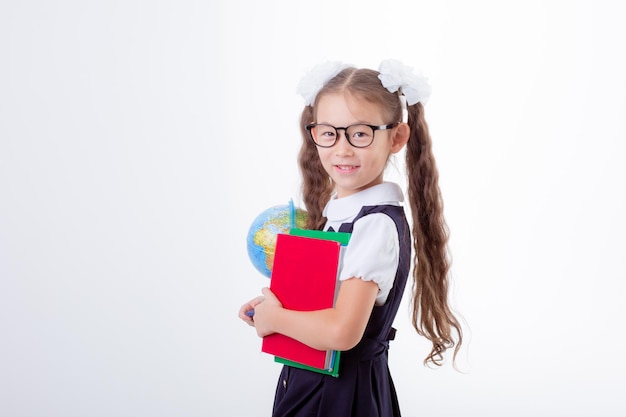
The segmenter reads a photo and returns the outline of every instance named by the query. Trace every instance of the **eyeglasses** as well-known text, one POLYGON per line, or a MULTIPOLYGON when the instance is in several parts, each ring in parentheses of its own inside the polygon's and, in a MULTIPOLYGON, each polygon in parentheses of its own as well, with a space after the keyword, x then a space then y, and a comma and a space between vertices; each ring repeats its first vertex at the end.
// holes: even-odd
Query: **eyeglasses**
POLYGON ((377 125, 357 124, 346 127, 337 127, 326 124, 318 124, 314 123, 306 126, 306 130, 308 131, 311 138, 316 145, 323 148, 329 148, 334 146, 340 137, 338 131, 343 130, 346 138, 350 145, 357 148, 365 148, 373 143, 375 130, 387 130, 395 127, 397 123, 375 126, 377 125))

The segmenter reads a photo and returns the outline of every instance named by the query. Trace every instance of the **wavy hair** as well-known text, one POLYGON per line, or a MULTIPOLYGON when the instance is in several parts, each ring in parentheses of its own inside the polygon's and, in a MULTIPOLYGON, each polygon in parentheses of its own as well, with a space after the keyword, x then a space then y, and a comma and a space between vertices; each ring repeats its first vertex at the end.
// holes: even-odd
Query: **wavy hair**
MULTIPOLYGON (((432 150, 431 139, 421 102, 407 108, 410 135, 406 148, 406 171, 408 179, 408 197, 412 219, 413 258, 412 283, 412 323, 417 333, 432 342, 432 349, 424 360, 424 364, 442 365, 445 351, 454 347, 453 363, 462 343, 463 336, 461 326, 448 304, 449 283, 448 279, 449 263, 447 248, 448 230, 443 213, 443 203, 438 183, 438 172, 432 150)), ((379 105, 390 121, 402 122, 402 105, 397 93, 391 93, 382 86, 376 70, 347 68, 325 84, 318 94, 312 106, 306 106, 301 115, 300 126, 302 142, 298 157, 298 161, 302 176, 302 196, 308 215, 306 228, 322 229, 326 221, 323 215, 323 210, 334 189, 334 184, 322 166, 316 147, 306 130, 306 125, 315 122, 315 109, 320 97, 328 93, 347 92, 356 97, 379 105)))

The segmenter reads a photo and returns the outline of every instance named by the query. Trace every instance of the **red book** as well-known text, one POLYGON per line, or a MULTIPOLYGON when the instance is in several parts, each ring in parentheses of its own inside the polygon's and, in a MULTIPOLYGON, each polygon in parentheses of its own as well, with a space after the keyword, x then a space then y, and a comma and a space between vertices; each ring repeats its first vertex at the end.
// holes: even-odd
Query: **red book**
MULTIPOLYGON (((337 285, 338 266, 341 253, 341 243, 335 241, 294 235, 278 234, 275 255, 270 284, 270 288, 285 307, 292 310, 305 311, 319 310, 333 307, 337 285)), ((324 351, 315 349, 287 336, 276 333, 263 338, 261 350, 266 353, 311 367, 321 369, 327 369, 332 366, 333 355, 334 351, 324 351)))

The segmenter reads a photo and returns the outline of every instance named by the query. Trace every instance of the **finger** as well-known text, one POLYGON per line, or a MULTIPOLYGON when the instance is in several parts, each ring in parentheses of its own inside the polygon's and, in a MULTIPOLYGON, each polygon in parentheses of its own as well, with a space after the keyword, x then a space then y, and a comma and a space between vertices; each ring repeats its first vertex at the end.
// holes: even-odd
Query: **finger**
POLYGON ((244 314, 240 314, 239 317, 247 324, 253 327, 255 326, 255 324, 253 318, 248 316, 244 314))
POLYGON ((254 308, 256 306, 262 302, 263 300, 264 302, 264 297, 262 296, 260 296, 256 298, 249 303, 250 307, 254 308))
POLYGON ((241 306, 238 312, 238 316, 241 318, 244 318, 244 313, 252 308, 250 304, 246 304, 242 306, 241 306))

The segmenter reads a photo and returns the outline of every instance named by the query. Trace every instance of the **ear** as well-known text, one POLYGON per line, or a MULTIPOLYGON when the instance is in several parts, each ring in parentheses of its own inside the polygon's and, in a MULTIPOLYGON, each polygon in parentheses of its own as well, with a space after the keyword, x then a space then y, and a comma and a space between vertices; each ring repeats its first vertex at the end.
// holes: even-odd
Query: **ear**
POLYGON ((400 123, 394 130, 395 133, 393 134, 391 152, 395 154, 402 150, 407 143, 409 139, 410 135, 410 126, 406 123, 400 123))

